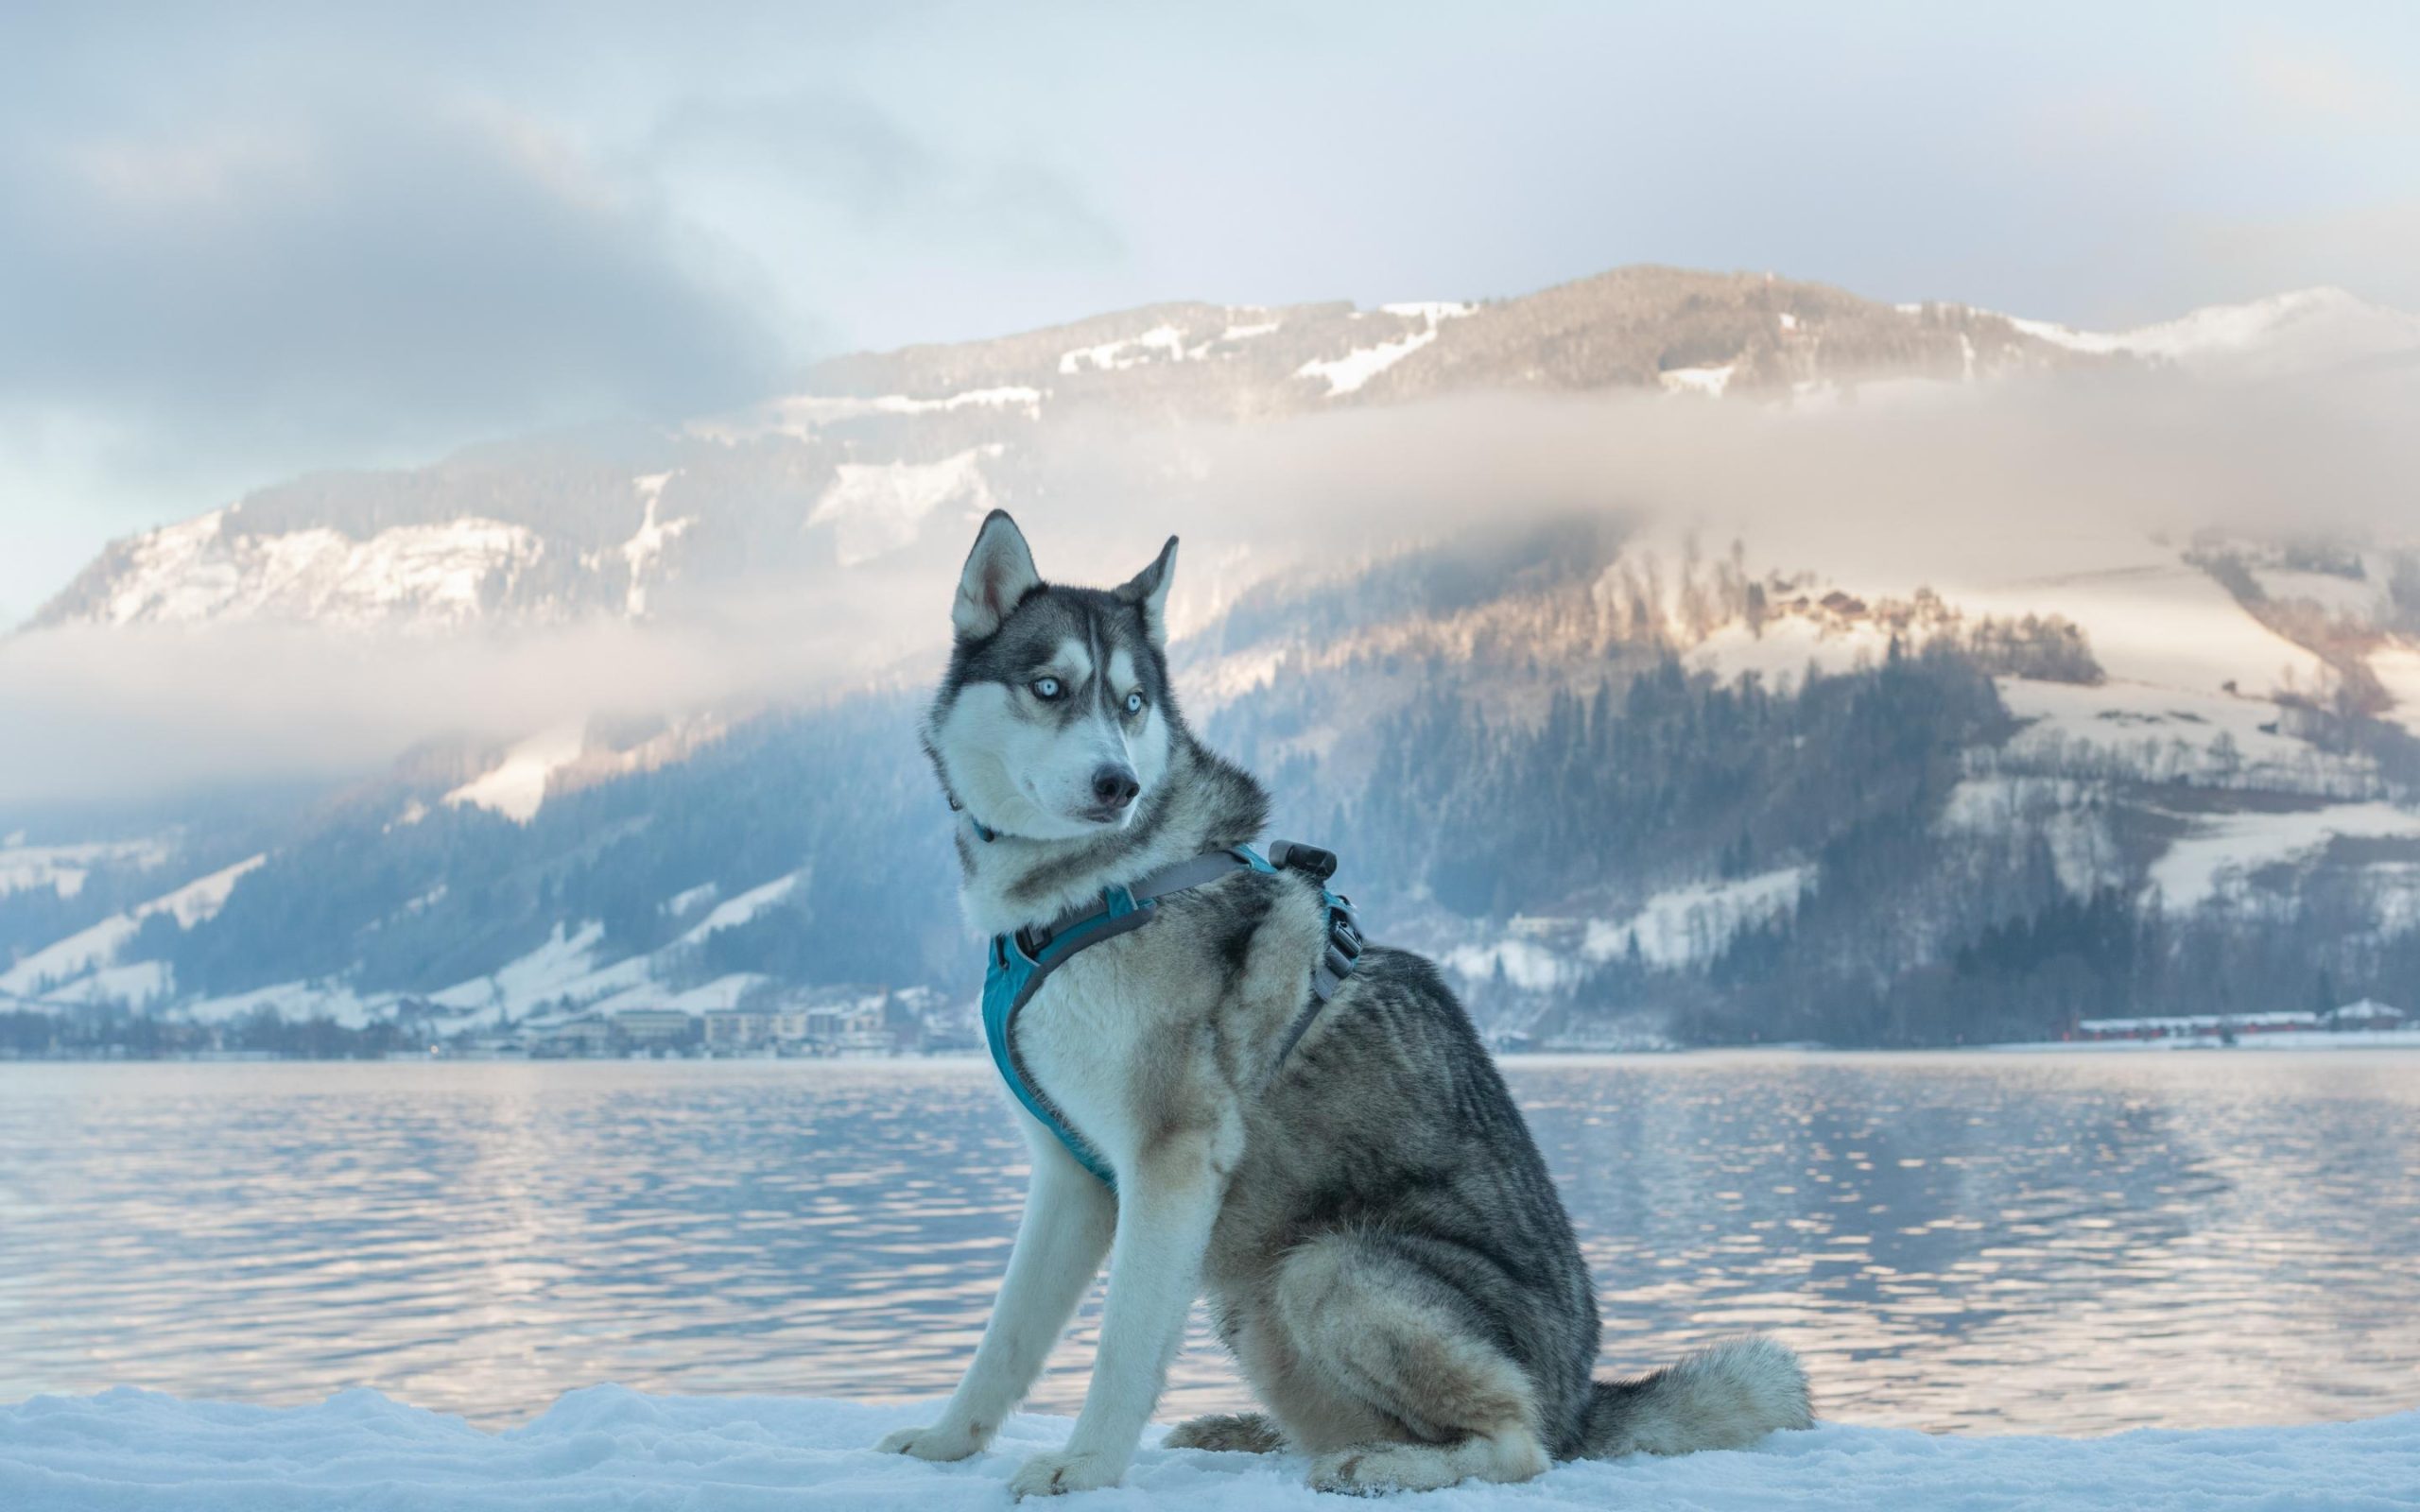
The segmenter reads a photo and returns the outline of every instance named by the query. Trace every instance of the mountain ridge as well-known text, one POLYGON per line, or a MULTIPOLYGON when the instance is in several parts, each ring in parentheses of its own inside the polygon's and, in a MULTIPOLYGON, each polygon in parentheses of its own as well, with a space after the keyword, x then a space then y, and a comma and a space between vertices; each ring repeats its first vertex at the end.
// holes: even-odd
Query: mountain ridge
MULTIPOLYGON (((1172 646, 1179 688, 1211 740, 1270 782, 1286 830, 1336 840, 1384 936, 1434 954, 1497 1034, 1567 1045, 1812 1039, 1876 1044, 2054 1036, 2088 1010, 2361 992, 2394 1000, 2420 976, 2420 541, 2204 532, 2176 540, 2094 509, 1887 522, 1884 537, 1792 507, 1789 473, 1762 527, 1726 538, 1611 493, 1540 505, 1481 468, 1444 485, 1451 510, 1284 550, 1285 510, 1188 547, 1187 582, 1215 585, 1172 646)), ((112 547, 22 636, 198 633, 257 625, 448 638, 595 622, 675 631, 757 592, 804 600, 860 640, 878 599, 926 600, 982 508, 1064 509, 1068 455, 1134 445, 1114 480, 1187 479, 1236 462, 1197 436, 1261 440, 1341 425, 1384 455, 1456 401, 1642 395, 1620 446, 1667 430, 1737 442, 1710 415, 1906 413, 1896 442, 1956 428, 1938 400, 2035 375, 2187 384, 2277 381, 2264 361, 2179 362, 2193 340, 2254 351, 2282 329, 2290 376, 2392 353, 2407 318, 2337 296, 2296 296, 2133 335, 2045 331, 1965 305, 1881 306, 1814 284, 1645 267, 1479 304, 1153 305, 1005 338, 835 359, 796 393, 675 427, 574 434, 476 448, 423 470, 302 478, 112 547)), ((912 657, 800 699, 719 695, 424 743, 290 804, 194 805, 112 825, 46 814, 0 827, 0 1005, 37 1049, 72 1023, 233 1024, 265 1012, 494 1040, 633 1005, 697 1009, 874 991, 947 1040, 965 1003, 944 832, 913 741, 912 657), (838 856, 883 855, 910 908, 874 908, 838 856)), ((1375 521, 1409 482, 1378 480, 1375 521)))
MULTIPOLYGON (((268 618, 441 629, 471 621, 559 620, 644 606, 677 612, 681 596, 649 588, 684 573, 733 579, 819 575, 840 565, 834 541, 849 510, 817 508, 849 483, 842 467, 902 469, 897 493, 936 492, 944 504, 987 487, 1013 507, 1025 453, 1060 426, 1107 413, 1120 425, 1174 421, 1248 423, 1471 392, 1665 391, 1781 400, 1877 381, 1966 382, 2002 372, 2134 360, 2122 340, 1942 301, 1892 307, 1823 284, 1640 265, 1510 298, 1467 304, 1230 306, 1191 301, 1150 305, 1005 336, 834 357, 808 369, 799 389, 731 414, 664 427, 579 432, 472 448, 419 469, 320 472, 255 490, 229 506, 113 541, 22 627, 268 618), (652 505, 689 535, 642 553, 652 505)), ((877 556, 917 522, 871 538, 877 556)), ((2384 327, 2409 318, 2352 301, 2384 327)), ((2370 356, 2387 338, 2363 335, 2370 356)))

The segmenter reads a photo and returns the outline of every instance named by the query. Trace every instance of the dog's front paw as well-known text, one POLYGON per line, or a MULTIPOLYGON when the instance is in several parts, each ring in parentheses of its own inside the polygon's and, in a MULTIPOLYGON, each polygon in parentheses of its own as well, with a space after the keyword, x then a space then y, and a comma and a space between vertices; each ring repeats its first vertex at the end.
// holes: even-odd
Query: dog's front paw
POLYGON ((1116 1484, 1125 1470, 1124 1460, 1097 1452, 1064 1451, 1040 1453, 1027 1460, 1009 1483, 1012 1496, 1020 1499, 1030 1496, 1054 1495, 1104 1487, 1116 1484))
POLYGON ((981 1451, 985 1446, 984 1437, 962 1425, 943 1425, 933 1427, 906 1429, 892 1433, 882 1439, 876 1447, 879 1452, 904 1454, 929 1461, 947 1462, 964 1459, 981 1451))

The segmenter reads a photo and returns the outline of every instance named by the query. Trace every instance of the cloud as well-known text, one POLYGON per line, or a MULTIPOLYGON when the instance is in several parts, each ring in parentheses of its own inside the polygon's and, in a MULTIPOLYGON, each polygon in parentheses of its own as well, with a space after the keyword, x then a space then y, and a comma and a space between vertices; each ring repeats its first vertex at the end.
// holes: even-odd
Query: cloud
MULTIPOLYGON (((2377 370, 2351 378, 2221 387, 2156 374, 1978 386, 1886 386, 1833 408, 1612 395, 1479 396, 1252 424, 1145 428, 1103 422, 1046 431, 1015 508, 1045 572, 1059 581, 1115 583, 1146 563, 1169 532, 1186 539, 1172 608, 1181 633, 1201 627, 1250 585, 1279 576, 1336 573, 1473 530, 1589 514, 1637 520, 1666 552, 1694 532, 1711 554, 1741 541, 1752 571, 1816 572, 1853 591, 1904 593, 1921 585, 1980 602, 2023 602, 2034 584, 2168 561, 2197 529, 2411 537, 2411 481, 2420 477, 2420 370, 2377 370)), ((761 577, 690 586, 704 616, 664 625, 600 624, 459 638, 346 635, 306 626, 51 631, 0 643, 0 803, 130 795, 216 780, 328 776, 374 768, 436 731, 508 740, 589 713, 645 714, 823 696, 853 686, 922 684, 946 649, 949 591, 976 524, 937 513, 908 548, 810 583, 761 577)))
POLYGON ((2271 39, 2249 50, 2245 69, 2254 98, 2291 124, 2373 128, 2411 122, 2412 112, 2410 97, 2387 72, 2362 60, 2342 48, 2271 39))
POLYGON ((2318 284, 2337 284, 2367 299, 2408 310, 2420 305, 2420 197, 2307 214, 2204 223, 2186 240, 2191 258, 2200 266, 2221 272, 2234 285, 2248 289, 2273 289, 2318 284))
POLYGON ((175 472, 233 458, 285 470, 303 459, 395 455, 485 435, 621 413, 678 413, 761 393, 788 355, 778 319, 743 272, 673 216, 644 181, 610 176, 535 121, 475 100, 437 104, 370 87, 250 109, 183 113, 172 126, 65 133, 16 130, 0 139, 0 286, 41 295, 0 303, 0 421, 35 412, 85 414, 124 438, 120 467, 175 472))
MULTIPOLYGON (((1710 557, 1739 544, 1751 573, 1810 574, 1856 593, 1903 596, 1923 586, 1984 613, 2057 603, 2059 587, 2169 569, 2203 530, 2256 538, 2379 540, 2413 545, 2412 484, 2420 477, 2419 369, 2311 381, 2222 387, 2155 374, 1979 386, 1884 386, 1835 407, 1670 402, 1634 396, 1478 396, 1183 436, 1067 438, 1046 479, 1045 503, 1017 510, 1046 576, 1081 582, 1119 581, 1172 530, 1186 541, 1171 614, 1181 633, 1200 629, 1256 580, 1340 574, 1417 544, 1568 517, 1617 517, 1670 569, 1692 540, 1710 557)), ((928 586, 907 601, 939 603, 928 586)))
MULTIPOLYGON (((662 179, 697 187, 721 179, 776 191, 782 198, 829 215, 828 231, 886 244, 904 236, 921 241, 926 257, 942 249, 958 258, 1095 261, 1115 258, 1124 249, 1118 232, 1068 179, 1038 162, 975 148, 945 149, 910 129, 898 115, 850 91, 826 88, 751 98, 689 97, 668 110, 651 132, 643 155, 662 179)), ((888 248, 889 255, 915 255, 913 244, 888 248)), ((822 249, 806 246, 801 254, 812 258, 822 249)))
POLYGON ((11 733, 0 746, 0 807, 138 799, 225 783, 333 780, 379 769, 414 745, 434 738, 510 739, 594 715, 644 714, 747 704, 769 692, 798 692, 801 662, 817 648, 804 639, 741 645, 708 634, 596 623, 521 635, 441 638, 332 634, 302 626, 244 626, 203 630, 74 628, 0 641, 0 721, 11 733))

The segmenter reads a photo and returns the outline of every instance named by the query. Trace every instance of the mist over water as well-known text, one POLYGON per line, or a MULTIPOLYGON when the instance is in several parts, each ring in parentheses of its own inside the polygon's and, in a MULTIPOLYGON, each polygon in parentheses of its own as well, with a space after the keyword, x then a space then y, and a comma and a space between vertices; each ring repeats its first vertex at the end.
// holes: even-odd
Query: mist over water
MULTIPOLYGON (((525 1419, 567 1388, 611 1381, 656 1392, 910 1398, 947 1393, 987 1317, 1022 1201, 1023 1156, 987 1066, 975 1062, 499 1063, 0 1065, 0 1400, 130 1384, 194 1396, 291 1404, 359 1384, 492 1425, 525 1419)), ((1939 1429, 2070 1432, 2349 1418, 2405 1406, 2420 1356, 2420 1060, 2409 1055, 2237 1053, 2017 1057, 1740 1055, 1512 1062, 1507 1073, 1564 1193, 1601 1292, 1605 1371, 1643 1368, 1726 1333, 1770 1331, 1806 1353, 1824 1418, 1939 1429)), ((1158 1417, 1241 1405, 1243 1388, 1198 1320, 1158 1417)), ((1031 1405, 1067 1413, 1080 1402, 1098 1324, 1098 1288, 1031 1405)))

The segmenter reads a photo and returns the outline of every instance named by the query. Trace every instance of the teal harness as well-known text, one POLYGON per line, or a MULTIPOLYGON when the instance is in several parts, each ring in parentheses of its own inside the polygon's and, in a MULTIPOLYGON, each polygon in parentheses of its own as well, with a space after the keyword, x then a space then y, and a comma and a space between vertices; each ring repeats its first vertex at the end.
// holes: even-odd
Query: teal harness
MULTIPOLYGON (((994 936, 990 942, 981 1007, 987 1045, 1011 1092, 1090 1173, 1115 1191, 1115 1168, 1036 1088, 1013 1044, 1015 1019, 1051 973, 1080 952, 1150 923, 1159 900, 1246 868, 1265 875, 1295 869, 1320 884, 1328 921, 1325 950, 1309 972, 1309 999, 1289 1028, 1273 1065, 1282 1065, 1356 964, 1364 947, 1350 902, 1324 887, 1338 862, 1332 852, 1279 840, 1266 859, 1246 845, 1211 852, 1166 867, 1129 885, 1105 886, 1099 902, 1063 916, 1052 923, 994 936)), ((978 834, 992 837, 977 822, 978 834)))

